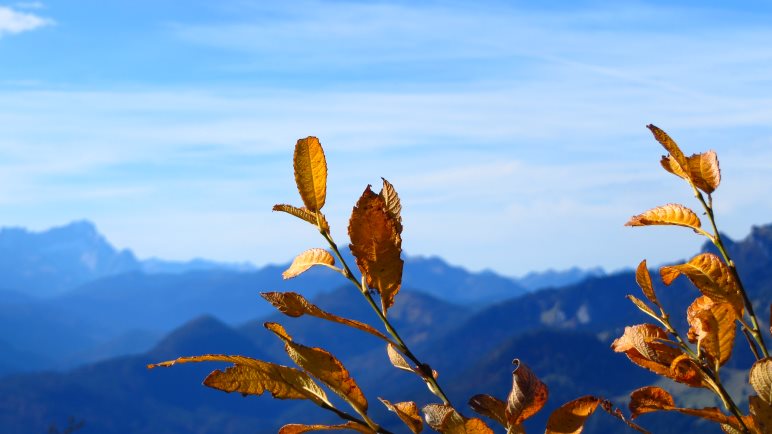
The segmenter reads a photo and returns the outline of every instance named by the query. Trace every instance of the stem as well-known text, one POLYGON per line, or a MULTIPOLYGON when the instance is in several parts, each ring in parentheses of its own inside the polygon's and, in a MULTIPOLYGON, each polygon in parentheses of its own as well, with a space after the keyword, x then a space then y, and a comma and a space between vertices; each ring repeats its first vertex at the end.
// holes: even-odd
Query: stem
POLYGON ((320 228, 320 232, 327 241, 333 251, 343 267, 343 273, 359 290, 373 310, 378 316, 386 329, 396 342, 396 347, 409 359, 417 366, 420 371, 422 377, 427 384, 431 392, 442 400, 443 404, 453 407, 449 399, 435 379, 431 368, 427 365, 423 363, 414 355, 387 318, 381 308, 378 307, 372 296, 367 288, 355 278, 349 266, 343 258, 337 245, 327 231, 320 228))
POLYGON ((384 434, 394 434, 389 431, 379 426, 367 417, 367 421, 360 420, 354 416, 349 414, 334 407, 326 404, 321 404, 320 406, 325 409, 335 413, 339 418, 350 421, 375 430, 377 433, 384 434))
MULTIPOLYGON (((734 279, 738 286, 739 291, 742 296, 746 311, 751 320, 751 326, 750 333, 758 345, 764 357, 769 357, 769 353, 759 329, 759 322, 755 314, 753 306, 748 296, 735 265, 728 253, 724 245, 717 227, 712 206, 712 196, 709 195, 709 203, 705 201, 704 196, 698 191, 696 187, 692 186, 695 196, 700 202, 705 210, 713 229, 715 235, 710 239, 721 253, 734 279)), ((752 348, 755 354, 757 352, 752 348)))

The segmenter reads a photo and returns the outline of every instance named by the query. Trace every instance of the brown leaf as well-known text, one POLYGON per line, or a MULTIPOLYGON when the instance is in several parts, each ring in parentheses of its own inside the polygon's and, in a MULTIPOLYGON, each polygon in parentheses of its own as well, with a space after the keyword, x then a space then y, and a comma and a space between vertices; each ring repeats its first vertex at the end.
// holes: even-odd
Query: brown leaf
POLYGON ((693 155, 687 158, 689 168, 690 178, 696 187, 710 195, 720 184, 721 176, 719 164, 717 156, 713 150, 707 152, 693 155))
POLYGON ((751 415, 754 421, 754 425, 758 428, 760 433, 768 433, 772 432, 772 405, 764 401, 756 395, 749 397, 749 406, 751 415))
POLYGON ((669 153, 672 158, 671 163, 675 162, 672 173, 675 173, 675 170, 688 175, 688 163, 687 159, 674 140, 665 132, 654 125, 651 124, 647 126, 653 134, 655 138, 669 153))
POLYGON ((743 301, 738 286, 729 269, 716 255, 709 253, 703 253, 691 259, 688 263, 662 267, 660 271, 663 282, 669 286, 675 278, 683 273, 699 289, 701 293, 715 301, 724 301, 730 303, 738 317, 742 317, 743 307, 743 301))
POLYGON ((291 317, 298 317, 307 315, 338 323, 369 333, 387 342, 391 342, 389 338, 379 331, 371 326, 367 324, 354 320, 347 319, 327 312, 319 308, 310 302, 301 295, 293 292, 267 292, 260 295, 269 302, 281 312, 291 317))
POLYGON ((646 260, 643 260, 637 268, 636 273, 636 281, 638 285, 641 289, 647 299, 659 306, 659 302, 654 291, 650 274, 648 269, 646 260))
POLYGON ((334 258, 327 250, 320 248, 314 248, 307 250, 295 257, 289 268, 281 274, 284 280, 296 277, 316 265, 328 266, 333 269, 337 269, 334 266, 335 262, 334 258))
POLYGON ((351 242, 350 247, 352 253, 360 270, 366 279, 367 286, 377 290, 381 297, 382 307, 384 312, 393 305, 394 298, 401 286, 403 266, 403 261, 400 257, 401 253, 401 238, 398 230, 401 226, 387 211, 383 196, 374 194, 368 185, 352 212, 348 230, 351 242))
POLYGON ((507 404, 499 399, 487 394, 479 394, 474 396, 469 400, 469 404, 473 411, 496 421, 505 428, 507 428, 508 424, 506 416, 506 408, 507 404))
POLYGON ((690 209, 682 205, 673 203, 654 208, 649 210, 641 214, 632 217, 625 225, 626 226, 672 225, 688 227, 696 231, 701 228, 701 222, 698 216, 690 209))
POLYGON ((354 422, 346 422, 345 424, 331 425, 313 425, 291 424, 285 425, 279 430, 278 434, 300 434, 313 431, 348 430, 366 434, 375 434, 376 432, 368 427, 354 422))
POLYGON ((327 399, 325 392, 304 372, 293 368, 254 359, 248 357, 212 354, 191 357, 181 357, 177 359, 156 364, 148 365, 148 368, 161 367, 168 367, 178 364, 210 361, 235 363, 224 371, 215 370, 205 379, 204 384, 210 387, 229 392, 236 392, 246 395, 260 395, 266 391, 270 392, 273 397, 279 399, 308 399, 320 405, 324 404, 331 405, 327 399))
POLYGON ((382 178, 383 186, 379 195, 383 198, 386 211, 389 215, 397 224, 397 231, 400 235, 402 231, 401 206, 401 202, 397 193, 392 184, 387 181, 386 179, 382 178))
POLYGON ((631 412, 631 419, 636 419, 639 415, 660 410, 669 410, 675 408, 675 404, 671 395, 663 389, 658 387, 648 386, 633 391, 630 396, 629 408, 631 412))
POLYGON ((687 319, 690 326, 689 333, 690 341, 698 343, 698 347, 719 366, 725 364, 731 356, 736 332, 736 315, 733 307, 728 302, 716 302, 706 296, 701 296, 694 301, 687 310, 687 319))
POLYGON ((368 406, 366 398, 355 381, 340 361, 324 349, 309 347, 293 342, 291 338, 280 325, 273 323, 266 323, 265 326, 285 342, 285 350, 292 360, 311 375, 321 381, 363 415, 367 410, 368 406))
POLYGON ((772 405, 772 358, 765 358, 755 362, 750 371, 749 378, 749 382, 761 399, 768 404, 772 405))
POLYGON ((493 432, 482 420, 475 418, 469 419, 465 418, 455 411, 452 407, 442 404, 430 404, 422 408, 427 423, 431 428, 443 434, 493 434, 493 432))
POLYGON ((387 344, 387 352, 389 359, 393 366, 399 369, 411 372, 417 373, 405 359, 399 351, 395 348, 393 344, 387 344))
POLYGON ((292 215, 300 219, 308 222, 316 226, 319 225, 323 231, 329 233, 330 229, 329 225, 324 215, 320 212, 313 212, 304 207, 300 208, 285 204, 278 204, 273 206, 273 211, 281 211, 292 215))
POLYGON ((578 434, 582 432, 586 419, 593 414, 601 400, 593 396, 585 396, 566 403, 552 413, 548 420, 545 434, 578 434))
POLYGON ((318 212, 324 206, 326 198, 327 166, 323 150, 319 141, 316 137, 309 137, 303 139, 299 139, 295 147, 293 161, 295 177, 298 190, 305 206, 310 212, 318 212))
POLYGON ((516 359, 512 362, 515 366, 513 373, 513 383, 512 388, 508 396, 505 412, 506 417, 509 426, 516 426, 532 416, 540 410, 546 402, 548 397, 548 389, 526 365, 516 359))
POLYGON ((423 424, 417 405, 413 402, 401 402, 393 404, 386 400, 381 398, 378 399, 391 411, 397 414, 400 419, 408 426, 412 433, 417 434, 421 432, 423 428, 423 424))

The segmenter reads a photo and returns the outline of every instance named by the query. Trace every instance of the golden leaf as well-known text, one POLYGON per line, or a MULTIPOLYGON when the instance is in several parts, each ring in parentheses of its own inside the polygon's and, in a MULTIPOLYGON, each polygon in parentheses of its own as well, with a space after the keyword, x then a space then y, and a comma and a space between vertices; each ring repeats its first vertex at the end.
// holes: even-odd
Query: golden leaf
POLYGON ((324 215, 320 212, 310 212, 306 207, 299 208, 285 204, 278 204, 273 206, 273 211, 281 211, 287 213, 316 226, 319 225, 323 231, 329 233, 330 229, 329 225, 324 215))
POLYGON ((690 341, 698 343, 698 347, 719 366, 725 364, 731 356, 736 332, 736 317, 734 309, 728 302, 716 302, 706 296, 701 296, 692 303, 687 310, 687 319, 690 326, 689 333, 690 341))
POLYGON ((389 359, 393 366, 399 369, 411 372, 417 373, 399 352, 393 344, 387 344, 387 352, 389 359))
POLYGON ((764 401, 756 395, 749 397, 749 406, 751 415, 755 423, 754 424, 758 429, 760 433, 768 433, 772 432, 772 405, 764 401))
POLYGON ((273 397, 279 399, 308 399, 320 405, 331 405, 324 391, 304 372, 293 368, 254 359, 248 357, 212 354, 191 357, 181 357, 174 360, 148 365, 148 368, 163 367, 169 367, 178 364, 210 361, 235 363, 224 371, 215 370, 205 379, 204 384, 210 387, 229 392, 237 392, 246 395, 260 395, 266 391, 270 392, 273 397))
POLYGON ((455 411, 452 407, 442 404, 430 404, 422 408, 427 423, 431 428, 443 434, 493 434, 493 432, 482 420, 475 418, 469 419, 465 418, 455 411))
POLYGON ((701 228, 701 222, 698 216, 690 209, 682 205, 672 203, 651 209, 641 214, 632 217, 624 226, 673 225, 687 227, 697 231, 701 228))
POLYGON ((374 193, 368 186, 352 211, 348 231, 351 242, 350 247, 352 253, 360 270, 365 277, 367 286, 377 290, 381 296, 382 308, 384 312, 393 305, 394 299, 401 285, 403 266, 403 261, 400 257, 401 251, 401 238, 398 230, 400 226, 387 212, 383 197, 374 193))
POLYGON ((696 154, 687 158, 690 179, 696 187, 710 195, 720 184, 721 176, 719 164, 717 156, 715 152, 711 150, 705 153, 696 154))
POLYGON ((313 425, 291 424, 285 425, 279 430, 279 434, 300 434, 314 431, 337 430, 350 430, 365 434, 374 434, 377 432, 368 427, 354 422, 348 422, 344 424, 332 425, 313 425))
POLYGON ((474 396, 469 400, 469 404, 473 411, 494 420, 500 424, 506 429, 509 425, 506 418, 506 408, 507 404, 499 399, 487 394, 479 394, 474 396))
POLYGON ((307 209, 312 212, 318 212, 324 206, 326 198, 327 166, 323 150, 319 141, 316 137, 310 136, 304 139, 299 139, 296 144, 293 159, 294 171, 297 187, 304 204, 307 209))
POLYGON ((376 329, 369 325, 358 321, 345 318, 329 313, 319 308, 310 302, 301 295, 293 292, 267 292, 260 295, 269 302, 281 312, 291 317, 299 317, 304 315, 308 315, 348 326, 371 334, 387 342, 391 342, 389 338, 376 329))
POLYGON ((397 231, 400 235, 402 231, 401 206, 401 202, 397 193, 392 184, 387 181, 386 179, 382 178, 383 186, 379 195, 383 198, 386 211, 389 215, 397 224, 397 231))
POLYGON ((688 160, 676 143, 666 132, 651 124, 647 126, 653 134, 655 138, 669 153, 671 158, 663 157, 663 167, 667 170, 685 179, 689 180, 688 160), (665 160, 668 160, 669 167, 666 167, 665 160))
POLYGON ((548 397, 548 389, 526 365, 516 359, 512 362, 515 366, 513 373, 513 383, 512 388, 508 396, 505 412, 506 417, 509 426, 516 426, 532 416, 540 410, 546 402, 548 397))
POLYGON ((393 404, 386 400, 381 398, 378 399, 391 411, 397 414, 397 415, 408 427, 412 433, 416 434, 421 432, 423 428, 423 424, 417 405, 413 402, 401 402, 393 404))
POLYGON ((642 414, 662 410, 669 410, 675 408, 675 404, 671 395, 663 389, 658 387, 648 386, 633 391, 630 396, 629 408, 631 412, 631 420, 642 414))
POLYGON ((285 342, 285 350, 292 360, 299 366, 311 375, 321 381, 363 415, 367 410, 368 406, 366 398, 355 381, 340 361, 324 349, 306 346, 293 342, 291 338, 280 325, 273 323, 266 323, 265 326, 285 342))
POLYGON ((566 403, 552 413, 548 420, 545 434, 578 434, 582 432, 586 419, 593 414, 601 400, 592 396, 585 396, 566 403))
POLYGON ((750 371, 749 382, 762 400, 768 404, 772 405, 772 358, 765 358, 755 362, 750 371))
POLYGON ((636 281, 638 285, 641 289, 647 299, 659 306, 659 302, 654 291, 650 274, 648 269, 646 260, 643 260, 637 268, 636 273, 636 281))
POLYGON ((731 272, 724 262, 715 255, 710 253, 703 253, 691 259, 688 263, 662 267, 660 271, 663 282, 669 286, 675 278, 683 273, 699 289, 701 293, 715 301, 724 301, 730 303, 738 317, 742 317, 743 307, 743 301, 737 284, 731 272))
POLYGON ((289 268, 282 273, 283 280, 290 279, 296 277, 309 269, 313 266, 318 265, 326 266, 335 270, 338 270, 334 266, 335 262, 334 258, 327 250, 320 248, 313 248, 308 250, 307 250, 295 257, 289 268))

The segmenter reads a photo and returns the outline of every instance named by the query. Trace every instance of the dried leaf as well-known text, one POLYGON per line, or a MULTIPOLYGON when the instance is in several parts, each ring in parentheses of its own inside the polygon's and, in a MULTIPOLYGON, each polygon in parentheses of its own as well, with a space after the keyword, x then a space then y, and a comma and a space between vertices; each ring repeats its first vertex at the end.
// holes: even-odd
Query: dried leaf
POLYGON ((689 174, 685 171, 680 166, 672 155, 668 155, 666 156, 662 156, 660 163, 665 170, 685 180, 689 181, 689 174))
POLYGON ((687 227, 696 231, 701 228, 701 222, 698 216, 690 209, 682 205, 673 203, 654 208, 649 210, 641 214, 632 217, 624 226, 673 225, 687 227))
POLYGON ((709 253, 703 253, 691 259, 688 263, 662 267, 660 271, 663 282, 669 286, 675 278, 683 273, 699 289, 701 293, 715 301, 724 301, 730 303, 738 317, 742 317, 743 307, 743 301, 738 286, 729 269, 716 255, 709 253))
POLYGON ((643 260, 637 268, 636 273, 636 281, 638 285, 641 289, 647 299, 654 303, 658 306, 660 305, 653 288, 651 277, 648 269, 646 260, 643 260))
POLYGON ((548 397, 548 389, 526 365, 516 359, 512 362, 515 366, 513 373, 513 385, 507 399, 507 403, 505 413, 509 426, 517 426, 540 410, 546 402, 548 397))
POLYGON ((493 432, 482 420, 475 418, 467 419, 462 416, 451 407, 443 404, 430 404, 422 408, 427 423, 431 428, 443 434, 493 434, 493 432))
POLYGON ((479 394, 474 396, 469 400, 469 404, 473 411, 496 421, 505 428, 507 428, 508 424, 506 416, 506 408, 507 404, 499 399, 487 394, 479 394))
POLYGON ((351 242, 350 247, 352 253, 360 270, 366 279, 367 286, 377 290, 381 297, 382 306, 384 313, 393 305, 394 299, 401 286, 403 266, 403 261, 400 257, 401 253, 401 238, 399 234, 400 225, 387 211, 383 196, 374 194, 368 185, 352 212, 348 230, 351 242))
POLYGON ((405 359, 399 351, 395 348, 393 344, 387 344, 387 352, 389 359, 393 366, 399 369, 411 372, 417 373, 405 359))
POLYGON ((293 342, 291 338, 280 325, 273 323, 266 323, 265 326, 285 342, 285 350, 292 360, 311 375, 324 383, 333 391, 340 396, 360 413, 366 413, 368 406, 366 398, 355 381, 340 361, 324 349, 309 347, 293 342))
POLYGON ((401 221, 402 223, 401 214, 401 203, 398 195, 392 184, 387 181, 386 179, 382 178, 383 186, 379 195, 383 198, 386 211, 389 215, 397 224, 397 232, 401 234, 402 230, 401 221))
POLYGON ((665 132, 654 125, 651 124, 647 126, 653 134, 655 138, 669 153, 675 163, 676 168, 682 173, 688 174, 688 163, 687 159, 674 140, 665 132))
POLYGON ((205 379, 204 384, 210 387, 229 392, 236 392, 246 395, 260 395, 266 391, 270 392, 273 397, 279 399, 309 399, 319 405, 323 404, 330 405, 325 393, 305 372, 289 367, 241 356, 209 354, 193 357, 182 357, 177 359, 156 364, 148 365, 148 368, 163 367, 169 367, 178 364, 210 361, 235 363, 224 371, 215 370, 205 379))
POLYGON ((593 414, 601 400, 593 396, 585 396, 566 403, 552 413, 548 420, 545 434, 577 434, 582 432, 586 419, 593 414))
POLYGON ((310 212, 318 212, 324 206, 326 198, 327 166, 323 150, 319 141, 316 137, 310 136, 304 139, 299 139, 295 147, 293 161, 295 177, 298 190, 305 206, 310 212))
POLYGON ((334 425, 313 425, 291 424, 285 425, 279 430, 279 434, 300 434, 308 432, 317 431, 342 430, 347 430, 354 431, 365 434, 375 434, 376 432, 368 427, 354 422, 348 422, 344 424, 334 425))
POLYGON ((721 366, 727 362, 731 356, 736 332, 736 317, 734 309, 728 302, 716 302, 706 296, 701 296, 694 301, 687 310, 687 319, 690 326, 689 333, 690 341, 698 343, 699 348, 716 363, 721 366))
POLYGON ((291 317, 299 317, 304 315, 308 315, 345 325, 371 334, 384 340, 389 343, 391 340, 378 330, 367 324, 354 320, 347 319, 327 312, 319 308, 310 302, 301 295, 293 292, 282 293, 280 292, 267 292, 260 295, 269 302, 281 312, 291 317))
POLYGON ((296 277, 316 265, 328 266, 333 269, 337 269, 334 266, 335 262, 334 258, 327 250, 320 248, 313 248, 308 250, 307 250, 295 257, 289 268, 282 273, 282 277, 286 280, 296 277))
POLYGON ((633 391, 630 396, 629 408, 631 413, 631 419, 636 419, 639 415, 661 410, 669 410, 675 408, 675 404, 671 394, 659 387, 648 386, 633 391))
POLYGON ((772 432, 772 405, 764 401, 759 397, 754 395, 749 397, 749 406, 751 415, 754 421, 754 425, 758 428, 760 433, 768 433, 772 432))
POLYGON ((330 228, 325 216, 320 212, 313 212, 304 207, 300 208, 285 204, 278 204, 273 206, 273 211, 281 211, 292 215, 300 219, 315 225, 315 227, 318 223, 325 232, 329 232, 330 228))
POLYGON ((421 432, 423 428, 423 424, 417 405, 413 402, 401 402, 393 404, 386 400, 381 398, 378 399, 391 411, 397 414, 397 415, 408 427, 412 433, 416 434, 421 432))
POLYGON ((713 150, 707 152, 693 155, 687 158, 690 178, 695 186, 709 195, 720 185, 721 176, 719 164, 717 156, 713 150))
POLYGON ((749 378, 749 382, 761 399, 768 404, 772 405, 772 358, 765 358, 755 362, 750 371, 749 378))

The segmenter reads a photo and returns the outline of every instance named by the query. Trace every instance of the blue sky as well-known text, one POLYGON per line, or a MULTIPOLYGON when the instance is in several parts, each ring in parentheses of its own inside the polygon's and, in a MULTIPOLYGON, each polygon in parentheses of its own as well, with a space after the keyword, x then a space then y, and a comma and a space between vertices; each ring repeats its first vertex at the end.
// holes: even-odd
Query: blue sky
POLYGON ((227 261, 282 262, 308 247, 322 246, 314 231, 291 218, 270 212, 273 203, 298 203, 290 162, 295 139, 316 134, 325 146, 330 172, 327 212, 338 242, 343 241, 350 208, 365 186, 386 177, 397 187, 404 204, 404 249, 410 254, 437 255, 475 270, 489 268, 508 275, 569 266, 633 267, 644 257, 655 263, 687 257, 702 243, 694 234, 669 228, 633 229, 621 226, 631 215, 671 201, 695 205, 684 185, 658 167, 661 150, 644 126, 651 122, 670 132, 688 154, 714 148, 721 159, 724 180, 715 197, 720 226, 733 237, 743 237, 753 225, 772 223, 772 8, 763 2, 562 2, 318 1, 60 1, 0 2, 0 224, 42 229, 82 218, 90 219, 119 247, 131 247, 139 256, 184 259, 198 256, 227 261))

